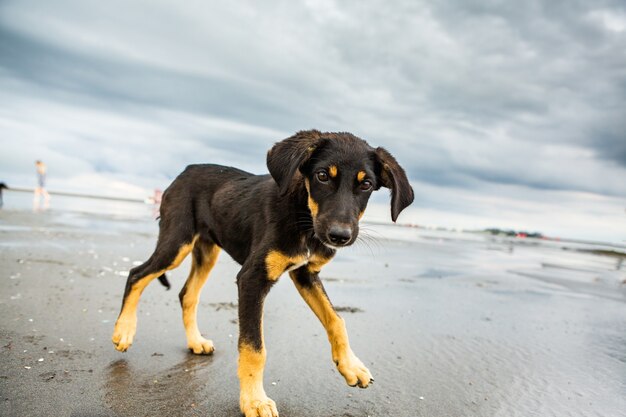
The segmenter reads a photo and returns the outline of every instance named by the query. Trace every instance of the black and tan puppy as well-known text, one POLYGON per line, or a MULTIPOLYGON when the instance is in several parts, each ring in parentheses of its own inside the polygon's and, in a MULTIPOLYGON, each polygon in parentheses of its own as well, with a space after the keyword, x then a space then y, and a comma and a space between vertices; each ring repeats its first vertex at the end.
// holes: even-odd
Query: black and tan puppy
POLYGON ((160 232, 154 253, 145 263, 131 270, 126 285, 122 307, 112 338, 117 350, 125 351, 131 346, 136 329, 136 309, 142 291, 155 278, 162 278, 166 271, 177 267, 188 254, 192 253, 191 272, 180 294, 188 346, 195 354, 210 354, 214 351, 213 343, 200 335, 196 319, 199 296, 221 248, 243 266, 237 276, 239 299, 239 351, 240 407, 245 416, 278 416, 275 403, 266 396, 263 386, 263 373, 266 355, 262 327, 263 300, 272 286, 284 272, 288 271, 299 292, 326 329, 331 346, 333 361, 350 386, 368 387, 373 376, 351 350, 343 319, 338 316, 328 298, 318 275, 323 265, 331 260, 337 249, 352 244, 358 236, 358 224, 372 192, 382 187, 391 189, 391 217, 394 222, 401 211, 413 201, 413 192, 404 171, 385 149, 371 147, 363 140, 349 133, 324 133, 314 130, 300 132, 274 145, 267 155, 267 164, 271 175, 256 176, 235 168, 215 165, 193 165, 186 168, 164 193, 160 211, 160 232))

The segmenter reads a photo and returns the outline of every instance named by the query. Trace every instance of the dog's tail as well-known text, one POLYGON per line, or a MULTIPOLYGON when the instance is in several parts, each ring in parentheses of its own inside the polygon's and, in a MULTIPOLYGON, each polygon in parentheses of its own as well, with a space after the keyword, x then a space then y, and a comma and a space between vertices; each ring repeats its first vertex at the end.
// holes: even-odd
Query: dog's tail
POLYGON ((158 277, 159 282, 164 286, 165 286, 167 290, 170 290, 171 286, 167 278, 165 273, 164 273, 158 277))

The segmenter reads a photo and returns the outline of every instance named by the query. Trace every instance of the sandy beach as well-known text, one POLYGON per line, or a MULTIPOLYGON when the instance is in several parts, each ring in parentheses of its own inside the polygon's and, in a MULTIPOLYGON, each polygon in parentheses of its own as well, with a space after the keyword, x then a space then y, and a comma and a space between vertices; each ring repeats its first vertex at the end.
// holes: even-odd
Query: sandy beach
MULTIPOLYGON (((265 337, 268 353, 265 381, 266 392, 277 403, 281 416, 430 416, 626 416, 626 278, 626 262, 606 248, 576 243, 496 238, 484 235, 405 228, 365 223, 362 242, 340 252, 321 274, 332 301, 345 318, 353 349, 374 374, 375 385, 365 390, 348 387, 333 366, 326 334, 285 275, 270 293, 265 306, 265 337)), ((142 217, 53 210, 39 214, 17 209, 0 211, 0 415, 9 417, 42 416, 239 416, 237 375, 237 303, 235 279, 239 266, 223 253, 202 294, 199 316, 200 330, 216 344, 214 356, 195 356, 187 351, 177 294, 189 271, 188 260, 170 274, 171 292, 154 282, 145 292, 140 304, 138 330, 133 347, 125 354, 115 351, 110 340, 128 270, 148 257, 155 244, 157 225, 147 215, 142 217)))

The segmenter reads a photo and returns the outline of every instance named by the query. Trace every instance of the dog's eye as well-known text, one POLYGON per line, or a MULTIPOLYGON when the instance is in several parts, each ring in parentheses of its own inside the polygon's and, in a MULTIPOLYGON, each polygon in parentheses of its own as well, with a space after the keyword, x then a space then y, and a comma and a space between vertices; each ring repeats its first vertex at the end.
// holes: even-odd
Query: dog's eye
POLYGON ((368 191, 372 189, 373 185, 371 181, 367 180, 366 180, 360 183, 360 189, 363 191, 368 191))
POLYGON ((329 181, 329 174, 325 171, 321 170, 323 171, 320 171, 316 174, 317 178, 320 182, 325 183, 329 181))

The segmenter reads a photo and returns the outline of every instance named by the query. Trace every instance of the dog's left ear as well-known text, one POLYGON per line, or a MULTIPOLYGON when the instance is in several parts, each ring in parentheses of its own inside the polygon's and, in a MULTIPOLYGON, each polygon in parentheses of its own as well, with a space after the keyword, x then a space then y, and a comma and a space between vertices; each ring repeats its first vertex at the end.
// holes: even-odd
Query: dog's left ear
POLYGON ((411 204, 414 199, 414 193, 403 168, 398 164, 396 160, 388 151, 380 147, 375 149, 375 155, 379 165, 378 179, 382 186, 391 189, 391 215, 393 222, 396 222, 397 218, 401 211, 411 204))
POLYGON ((308 131, 301 131, 292 136, 277 143, 270 149, 267 155, 267 164, 270 174, 279 186, 280 194, 284 195, 290 190, 291 186, 300 175, 299 168, 303 166, 310 158, 321 142, 321 132, 313 129, 308 131))

